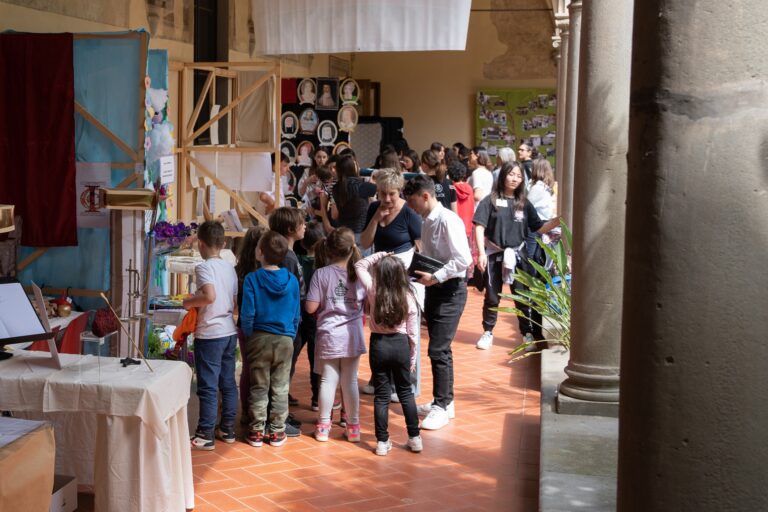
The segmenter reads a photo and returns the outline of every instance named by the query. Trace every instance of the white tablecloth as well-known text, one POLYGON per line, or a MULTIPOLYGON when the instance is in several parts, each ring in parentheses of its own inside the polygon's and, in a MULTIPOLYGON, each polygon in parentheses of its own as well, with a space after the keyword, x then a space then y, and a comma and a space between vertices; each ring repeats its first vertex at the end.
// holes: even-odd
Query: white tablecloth
POLYGON ((47 419, 54 424, 57 450, 56 472, 75 475, 81 484, 94 484, 96 511, 180 511, 195 507, 187 413, 192 371, 185 363, 174 361, 151 361, 153 373, 144 364, 123 368, 115 358, 61 354, 62 370, 54 369, 49 354, 15 351, 13 357, 0 363, 0 409, 18 412, 27 417, 47 419))

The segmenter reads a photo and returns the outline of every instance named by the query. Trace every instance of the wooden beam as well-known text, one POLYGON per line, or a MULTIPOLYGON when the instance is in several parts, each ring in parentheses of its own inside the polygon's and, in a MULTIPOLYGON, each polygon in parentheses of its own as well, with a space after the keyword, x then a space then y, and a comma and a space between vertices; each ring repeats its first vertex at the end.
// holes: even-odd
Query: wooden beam
POLYGON ((34 252, 30 254, 23 260, 17 265, 17 272, 20 272, 44 254, 47 250, 47 248, 37 248, 34 252))
POLYGON ((186 140, 193 140, 210 128, 210 126, 233 110, 237 105, 250 95, 271 78, 275 74, 267 73, 266 74, 250 86, 240 95, 231 102, 216 115, 204 124, 186 140))
POLYGON ((224 191, 238 203, 241 207, 258 220, 266 225, 268 223, 266 218, 259 213, 246 201, 228 187, 222 182, 202 164, 195 158, 190 155, 187 157, 193 165, 194 164, 198 172, 208 178, 216 184, 218 188, 224 191))
MULTIPOLYGON (((134 161, 140 161, 139 154, 135 151, 127 144, 96 118, 81 105, 77 102, 75 102, 75 111, 96 127, 101 132, 120 148, 123 151, 134 161)), ((143 149, 143 138, 142 136, 140 143, 143 149)), ((142 126, 143 124, 143 111, 142 113, 142 126)), ((142 97, 142 105, 144 105, 142 97)))
POLYGON ((120 182, 115 188, 127 188, 136 181, 143 177, 141 174, 136 173, 132 173, 120 182))
MULTIPOLYGON (((177 171, 177 219, 186 219, 186 210, 187 180, 188 176, 186 154, 182 151, 179 156, 179 163, 177 171)), ((178 106, 178 117, 179 135, 176 141, 178 148, 182 148, 186 139, 186 132, 183 120, 184 120, 186 97, 186 81, 188 70, 182 62, 183 66, 179 77, 178 92, 179 101, 178 106)))
POLYGON ((245 147, 240 146, 236 147, 226 146, 198 146, 192 145, 181 148, 181 151, 191 152, 189 151, 204 152, 224 152, 255 153, 261 153, 266 152, 270 153, 275 149, 272 145, 264 143, 245 147))
MULTIPOLYGON (((64 295, 65 293, 72 296, 101 297, 101 293, 106 293, 106 291, 74 288, 59 288, 45 287, 40 290, 47 295, 64 295)), ((31 286, 24 286, 25 291, 31 292, 31 286)))
POLYGON ((214 67, 217 68, 222 68, 226 69, 236 67, 243 67, 250 68, 253 70, 267 70, 274 69, 279 63, 265 61, 257 62, 188 62, 184 63, 185 67, 193 69, 201 69, 214 67))
POLYGON ((136 162, 113 162, 109 165, 114 169, 129 169, 134 170, 136 167, 136 162))
POLYGON ((76 40, 104 39, 138 39, 141 37, 141 33, 137 32, 128 32, 130 33, 112 34, 107 33, 99 34, 93 34, 79 33, 73 34, 73 39, 76 40))
MULTIPOLYGON (((202 109, 205 100, 209 90, 215 77, 213 72, 210 71, 199 97, 198 98, 190 120, 188 121, 186 131, 187 133, 192 131, 202 109)), ((184 144, 191 141, 183 141, 184 144)))

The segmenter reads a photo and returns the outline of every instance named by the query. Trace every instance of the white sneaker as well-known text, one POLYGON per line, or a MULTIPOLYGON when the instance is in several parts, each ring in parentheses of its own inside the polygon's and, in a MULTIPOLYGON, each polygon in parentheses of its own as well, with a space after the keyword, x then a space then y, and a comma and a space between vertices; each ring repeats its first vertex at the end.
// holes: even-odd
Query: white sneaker
MULTIPOLYGON (((428 403, 422 404, 417 406, 417 412, 419 416, 424 417, 428 415, 431 411, 433 405, 433 401, 428 403)), ((453 401, 448 404, 447 411, 449 419, 455 419, 455 402, 453 401)))
POLYGON ((399 403, 400 401, 398 396, 396 393, 392 393, 390 397, 390 401, 394 403, 399 403))
POLYGON ((361 393, 369 395, 371 395, 375 394, 375 390, 373 385, 369 384, 365 384, 365 385, 359 387, 361 393))
POLYGON ((406 445, 412 452, 417 453, 421 452, 423 449, 423 445, 421 436, 417 436, 415 437, 409 437, 406 445))
POLYGON ((476 344, 476 349, 486 350, 490 349, 493 343, 493 335, 491 331, 485 331, 479 339, 476 344))
POLYGON ((441 407, 434 405, 430 412, 422 421, 421 428, 427 430, 438 430, 449 424, 449 416, 447 411, 441 407))
POLYGON ((377 442, 377 446, 375 451, 376 455, 381 456, 386 456, 391 449, 392 445, 390 440, 385 442, 379 441, 377 442))

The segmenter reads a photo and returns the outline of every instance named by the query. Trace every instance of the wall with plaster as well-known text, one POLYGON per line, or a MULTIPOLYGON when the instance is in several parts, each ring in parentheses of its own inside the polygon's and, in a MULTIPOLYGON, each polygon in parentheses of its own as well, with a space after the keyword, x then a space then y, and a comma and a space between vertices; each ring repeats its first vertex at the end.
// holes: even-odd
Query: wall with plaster
MULTIPOLYGON (((474 102, 475 93, 482 88, 507 88, 556 87, 556 63, 553 57, 551 39, 554 29, 551 10, 525 12, 483 12, 475 11, 471 12, 466 52, 452 52, 359 53, 354 56, 353 75, 357 78, 381 82, 381 104, 383 116, 403 117, 405 126, 405 136, 412 147, 420 151, 427 148, 434 140, 449 145, 459 141, 473 145, 475 107, 474 102)), ((549 3, 544 0, 474 0, 472 9, 547 9, 549 3)))

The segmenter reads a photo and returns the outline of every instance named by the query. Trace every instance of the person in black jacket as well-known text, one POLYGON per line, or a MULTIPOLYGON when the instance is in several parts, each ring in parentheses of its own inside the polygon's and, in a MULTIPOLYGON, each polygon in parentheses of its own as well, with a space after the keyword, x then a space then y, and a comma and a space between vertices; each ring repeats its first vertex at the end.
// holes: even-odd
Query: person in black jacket
MULTIPOLYGON (((482 272, 485 283, 485 296, 483 306, 483 333, 476 345, 478 349, 488 350, 494 341, 492 332, 497 320, 497 312, 492 309, 498 306, 503 285, 514 272, 515 268, 509 268, 515 262, 516 266, 530 272, 527 252, 525 244, 527 235, 531 232, 546 233, 559 225, 559 218, 546 222, 541 220, 532 204, 526 198, 525 180, 521 163, 516 162, 508 162, 502 165, 497 183, 489 196, 479 202, 473 218, 475 229, 475 239, 478 252, 477 269, 482 272)), ((535 312, 521 308, 532 321, 518 317, 521 334, 527 339, 541 339, 541 319, 531 315, 535 312)), ((515 282, 513 286, 518 287, 519 283, 515 282)))

